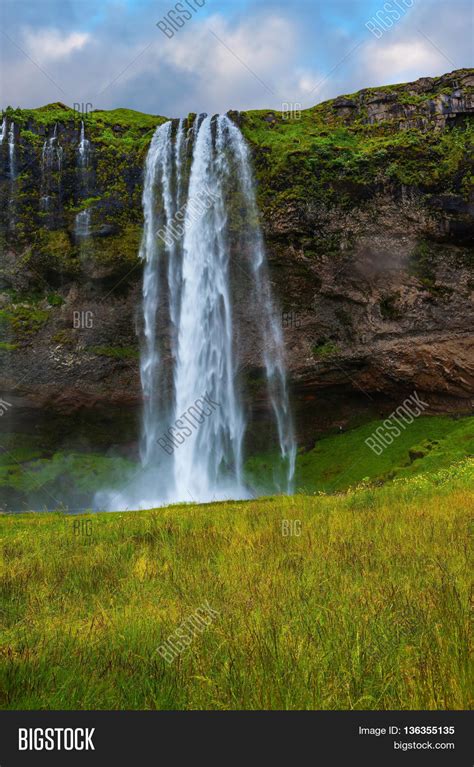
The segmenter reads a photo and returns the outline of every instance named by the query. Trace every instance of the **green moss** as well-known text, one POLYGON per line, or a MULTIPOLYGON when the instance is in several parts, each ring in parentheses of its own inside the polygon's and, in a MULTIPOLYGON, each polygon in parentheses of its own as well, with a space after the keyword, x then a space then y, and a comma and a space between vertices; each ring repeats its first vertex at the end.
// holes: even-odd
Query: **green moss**
POLYGON ((21 335, 28 335, 36 332, 42 328, 49 318, 49 313, 47 310, 39 309, 36 305, 22 304, 12 305, 8 308, 0 311, 0 321, 8 323, 16 334, 21 335))
POLYGON ((25 265, 31 260, 33 264, 35 271, 46 271, 53 270, 59 273, 64 272, 74 274, 79 271, 79 265, 76 250, 68 235, 67 231, 62 229, 56 230, 41 229, 36 232, 34 248, 25 256, 24 261, 25 265))
POLYGON ((407 89, 405 84, 394 89, 397 94, 397 100, 399 103, 416 106, 424 106, 428 101, 436 99, 436 97, 442 94, 449 95, 452 93, 452 88, 447 87, 441 88, 436 91, 420 93, 407 89))
POLYGON ((101 110, 92 110, 86 117, 86 127, 88 135, 94 146, 100 151, 106 148, 134 155, 142 155, 149 143, 156 128, 167 121, 167 117, 151 115, 128 109, 116 109, 111 111, 101 110))
POLYGON ((36 147, 42 147, 44 140, 41 136, 29 130, 23 129, 21 132, 22 141, 29 143, 36 147))
POLYGON ((119 359, 139 359, 139 350, 134 347, 120 347, 98 346, 88 347, 87 351, 98 356, 104 356, 119 359))
POLYGON ((64 299, 58 294, 55 293, 51 293, 47 295, 47 300, 49 305, 54 306, 60 306, 64 304, 64 299))
POLYGON ((141 226, 134 224, 127 224, 119 234, 100 239, 98 247, 94 248, 91 258, 101 264, 112 264, 116 270, 124 269, 129 270, 131 265, 139 263, 138 254, 142 233, 141 226))
POLYGON ((63 345, 69 345, 73 344, 73 338, 70 330, 62 330, 52 335, 52 342, 63 345))
POLYGON ((71 212, 75 214, 88 208, 93 206, 97 202, 98 202, 104 198, 101 196, 97 196, 93 197, 90 197, 82 200, 76 205, 70 207, 71 212))
POLYGON ((7 352, 14 351, 18 348, 17 344, 1 341, 0 342, 0 351, 7 352))
POLYGON ((340 350, 337 345, 330 341, 320 341, 312 348, 312 352, 314 356, 321 358, 326 358, 338 354, 340 350))

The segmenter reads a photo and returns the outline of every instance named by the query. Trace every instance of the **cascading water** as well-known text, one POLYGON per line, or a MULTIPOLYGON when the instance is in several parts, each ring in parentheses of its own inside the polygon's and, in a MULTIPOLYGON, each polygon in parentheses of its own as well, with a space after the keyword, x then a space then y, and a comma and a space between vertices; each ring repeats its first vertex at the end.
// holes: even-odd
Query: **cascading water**
POLYGON ((5 137, 7 132, 7 124, 6 117, 3 117, 2 123, 0 127, 0 144, 3 143, 5 137))
MULTIPOLYGON (((16 225, 15 204, 17 171, 16 164, 15 133, 15 124, 11 120, 7 135, 8 147, 8 163, 9 185, 8 218, 8 227, 10 231, 14 230, 16 225)), ((5 132, 6 130, 6 122, 5 124, 5 132)))
POLYGON ((87 238, 90 234, 90 209, 86 209, 77 213, 75 220, 75 226, 74 231, 76 236, 80 238, 87 238))
POLYGON ((16 169, 15 146, 15 125, 12 120, 8 132, 8 145, 9 167, 9 174, 12 181, 16 178, 16 169))
POLYGON ((53 187, 53 174, 57 172, 57 186, 56 191, 59 197, 61 191, 60 184, 60 177, 63 151, 58 142, 57 131, 57 124, 55 124, 53 135, 44 142, 42 153, 42 178, 40 204, 40 210, 48 213, 51 207, 53 187))
POLYGON ((57 124, 54 126, 53 135, 44 142, 42 153, 42 164, 43 170, 49 171, 57 169, 59 171, 61 170, 62 154, 62 148, 59 146, 57 134, 57 124))
MULTIPOLYGON (((81 197, 87 197, 89 189, 89 178, 91 147, 90 141, 85 136, 85 130, 84 121, 81 121, 81 128, 77 154, 77 158, 80 186, 80 193, 81 197)), ((88 207, 76 214, 75 223, 75 235, 79 238, 85 238, 90 235, 91 225, 91 209, 88 207)))
POLYGON ((157 461, 159 447, 158 443, 160 423, 160 412, 164 407, 163 399, 160 400, 160 357, 156 337, 156 318, 159 296, 160 245, 156 234, 160 225, 171 219, 173 214, 171 184, 172 162, 171 121, 157 129, 153 137, 147 157, 143 195, 144 229, 140 252, 140 256, 144 259, 143 303, 144 341, 140 362, 140 373, 144 402, 141 454, 142 465, 149 466, 157 461), (157 198, 157 185, 161 192, 159 204, 157 198))
POLYGON ((263 240, 259 224, 250 159, 247 146, 240 131, 231 121, 227 119, 228 139, 238 161, 239 176, 248 208, 248 224, 245 230, 245 234, 254 255, 251 264, 254 277, 254 302, 259 302, 264 309, 260 316, 261 345, 263 350, 269 396, 276 420, 281 457, 287 471, 285 482, 287 492, 292 492, 296 455, 296 449, 283 354, 283 341, 281 327, 277 320, 277 314, 273 305, 263 240))
POLYGON ((243 457, 248 418, 239 381, 239 341, 245 321, 240 308, 242 289, 255 313, 257 327, 256 336, 275 423, 274 434, 279 443, 284 483, 273 482, 272 489, 291 493, 296 452, 283 357, 282 335, 275 317, 247 147, 238 127, 226 116, 202 117, 196 119, 186 141, 184 123, 165 123, 156 130, 147 155, 143 195, 144 227, 140 255, 144 262, 143 291, 143 341, 139 368, 144 400, 141 446, 142 472, 122 493, 97 495, 96 505, 112 509, 148 507, 172 502, 246 498, 253 495, 244 478, 243 457), (192 141, 193 147, 190 170, 186 165, 187 148, 192 141))
POLYGON ((81 126, 80 139, 78 148, 79 162, 79 167, 83 169, 87 170, 89 164, 90 152, 90 142, 85 136, 85 128, 84 121, 81 121, 81 126))
POLYGON ((242 442, 244 430, 244 419, 236 388, 233 348, 233 325, 229 263, 230 252, 227 237, 227 212, 225 202, 225 185, 231 170, 225 159, 227 117, 218 117, 216 129, 216 145, 214 149, 210 117, 205 117, 197 134, 190 177, 183 243, 182 291, 176 375, 176 419, 206 393, 218 406, 174 453, 174 475, 176 493, 182 488, 192 499, 209 500, 214 497, 243 497, 247 494, 242 482, 242 442), (195 215, 191 200, 212 200, 199 215, 195 215))
MULTIPOLYGON (((170 318, 172 325, 172 331, 173 335, 172 344, 173 354, 176 358, 176 336, 178 328, 180 305, 181 268, 180 251, 180 243, 174 238, 168 239, 169 246, 168 279, 170 296, 169 300, 170 308, 170 318)), ((185 139, 184 120, 180 119, 174 146, 175 178, 175 216, 178 211, 182 211, 184 206, 182 173, 183 169, 185 146, 185 139)))

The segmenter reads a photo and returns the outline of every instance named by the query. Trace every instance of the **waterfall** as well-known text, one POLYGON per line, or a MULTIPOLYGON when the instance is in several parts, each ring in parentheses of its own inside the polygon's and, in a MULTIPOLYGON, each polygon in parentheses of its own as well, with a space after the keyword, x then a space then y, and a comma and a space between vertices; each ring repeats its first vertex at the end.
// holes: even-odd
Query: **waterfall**
MULTIPOLYGON (((172 342, 173 356, 176 357, 176 336, 178 328, 180 305, 181 266, 179 241, 172 239, 170 247, 168 266, 168 280, 170 296, 170 318, 172 325, 172 331, 173 335, 172 342)), ((180 119, 174 146, 174 155, 176 183, 175 200, 175 215, 185 207, 185 201, 183 197, 183 181, 182 176, 185 146, 184 140, 185 136, 184 125, 184 120, 180 119)))
POLYGON ((225 185, 231 170, 225 159, 225 132, 227 117, 218 117, 216 143, 214 149, 210 117, 205 117, 197 134, 192 163, 184 228, 182 276, 182 293, 176 376, 176 419, 180 418, 195 401, 206 394, 219 406, 175 451, 174 470, 176 488, 184 487, 191 497, 208 501, 214 496, 244 497, 246 493, 242 481, 242 441, 244 430, 244 419, 236 388, 233 348, 233 324, 229 266, 229 245, 227 239, 227 214, 225 202, 225 185), (191 202, 213 201, 197 214, 191 202))
POLYGON ((226 119, 226 127, 228 134, 228 141, 237 159, 239 176, 248 208, 246 235, 254 255, 251 266, 254 277, 254 301, 262 307, 259 326, 261 337, 269 396, 276 422, 281 458, 287 468, 286 477, 286 492, 292 492, 296 455, 296 449, 283 354, 283 341, 281 325, 277 320, 277 315, 273 303, 262 234, 258 222, 258 214, 250 159, 248 149, 241 133, 232 121, 226 119))
POLYGON ((6 117, 7 116, 3 117, 2 124, 0 128, 0 144, 3 143, 7 130, 7 124, 6 117))
POLYGON ((16 178, 17 174, 15 144, 15 125, 12 120, 7 131, 7 125, 5 117, 2 124, 2 144, 6 131, 7 133, 8 149, 8 168, 9 186, 8 209, 8 230, 14 231, 16 224, 15 206, 16 188, 16 178))
POLYGON ((196 114, 193 125, 192 132, 192 137, 194 144, 195 144, 197 136, 198 133, 201 125, 204 119, 208 117, 206 113, 199 113, 201 114, 196 114))
POLYGON ((168 122, 156 130, 151 143, 146 160, 145 179, 142 199, 144 215, 144 231, 139 255, 144 260, 143 297, 144 342, 140 362, 140 374, 144 400, 141 454, 142 464, 148 465, 157 460, 159 448, 160 410, 164 405, 159 399, 159 366, 160 358, 156 338, 156 317, 159 299, 159 256, 160 246, 156 235, 160 225, 171 219, 173 214, 171 185, 172 153, 171 131, 172 123, 168 122), (157 196, 157 186, 160 191, 159 206, 157 196))
POLYGON ((90 234, 90 209, 86 209, 81 211, 76 215, 74 232, 77 238, 87 238, 90 234))
POLYGON ((42 164, 43 170, 51 171, 52 170, 61 170, 62 156, 62 148, 59 146, 57 134, 57 123, 56 123, 53 131, 53 135, 44 142, 42 153, 42 164))
POLYGON ((81 121, 81 126, 80 139, 78 148, 79 162, 79 167, 86 170, 88 169, 90 154, 90 141, 85 138, 85 128, 84 121, 81 121))
POLYGON ((296 453, 283 355, 283 342, 273 303, 257 209, 249 153, 241 132, 227 116, 199 116, 185 139, 185 121, 164 123, 155 130, 146 159, 143 194, 144 228, 139 254, 144 263, 142 295, 143 305, 143 338, 140 361, 140 375, 144 401, 140 452, 142 468, 138 479, 119 494, 100 493, 95 503, 111 509, 147 507, 173 502, 249 498, 253 494, 244 477, 244 447, 250 413, 238 378, 242 359, 241 342, 247 316, 240 304, 250 306, 255 315, 255 349, 266 378, 274 442, 278 441, 285 482, 272 482, 273 491, 291 492, 296 453), (193 147, 190 168, 187 158, 190 141, 193 147))
POLYGON ((60 195, 61 191, 60 173, 61 173, 63 151, 58 142, 57 131, 57 124, 54 126, 53 135, 44 141, 42 152, 42 175, 40 205, 40 211, 49 212, 51 206, 53 181, 52 176, 56 171, 58 175, 57 182, 57 194, 60 195))
MULTIPOLYGON (((84 121, 81 121, 81 127, 77 155, 80 186, 80 194, 81 198, 87 198, 89 192, 90 172, 90 165, 91 145, 89 140, 85 136, 85 130, 84 121)), ((90 235, 91 227, 91 208, 87 207, 76 215, 74 232, 77 238, 84 239, 90 235)))
POLYGON ((16 172, 15 149, 15 125, 12 120, 8 132, 8 145, 9 167, 9 171, 10 179, 13 180, 16 178, 16 172))

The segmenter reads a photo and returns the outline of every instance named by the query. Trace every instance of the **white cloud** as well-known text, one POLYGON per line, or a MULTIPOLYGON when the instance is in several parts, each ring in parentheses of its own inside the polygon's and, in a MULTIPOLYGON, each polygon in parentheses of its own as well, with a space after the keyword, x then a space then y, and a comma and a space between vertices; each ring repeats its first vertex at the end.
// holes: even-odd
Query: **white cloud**
POLYGON ((255 108, 267 106, 279 109, 282 102, 296 102, 313 88, 319 77, 311 69, 294 68, 295 52, 298 48, 299 32, 294 22, 283 16, 267 15, 257 25, 254 19, 241 21, 238 25, 230 25, 221 15, 214 15, 161 45, 157 57, 159 63, 172 66, 179 82, 180 73, 185 73, 192 78, 200 95, 203 109, 210 111, 220 111, 231 108, 255 108))
POLYGON ((23 36, 24 44, 29 55, 39 62, 55 61, 66 58, 73 52, 82 50, 86 44, 90 41, 91 37, 88 33, 72 32, 66 35, 54 28, 45 28, 37 30, 26 28, 23 32, 23 36))
POLYGON ((370 81, 377 80, 380 84, 406 81, 429 73, 449 70, 449 63, 444 57, 431 43, 419 37, 404 41, 399 41, 389 44, 383 40, 371 42, 365 49, 364 59, 370 81))
MULTIPOLYGON (((148 46, 142 43, 129 45, 122 38, 104 61, 98 87, 96 78, 89 78, 99 92, 98 100, 106 108, 127 103, 131 95, 135 98, 145 98, 139 108, 178 117, 190 111, 222 112, 232 108, 245 109, 266 107, 280 109, 283 102, 301 102, 306 94, 310 92, 322 76, 310 68, 295 67, 294 62, 299 43, 299 30, 297 24, 283 15, 264 15, 256 25, 255 19, 243 20, 239 23, 231 23, 218 14, 183 28, 171 40, 156 30, 157 39, 148 46), (172 108, 163 105, 172 101, 172 108)), ((96 56, 103 56, 100 47, 91 44, 84 68, 91 67, 96 56)), ((85 69, 81 69, 81 77, 85 79, 85 69)))

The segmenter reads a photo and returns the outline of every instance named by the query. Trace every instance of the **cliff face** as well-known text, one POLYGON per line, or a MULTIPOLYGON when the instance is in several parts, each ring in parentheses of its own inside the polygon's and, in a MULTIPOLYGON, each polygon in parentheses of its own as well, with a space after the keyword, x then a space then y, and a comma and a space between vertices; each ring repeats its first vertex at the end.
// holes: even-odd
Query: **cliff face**
MULTIPOLYGON (((425 395, 432 411, 467 412, 472 408, 474 361, 471 344, 472 320, 474 201, 472 186, 472 114, 474 110, 474 70, 461 70, 435 79, 425 78, 410 84, 367 90, 327 102, 287 120, 283 114, 265 111, 233 114, 252 148, 258 186, 258 195, 272 281, 279 304, 301 441, 311 441, 317 429, 346 423, 353 412, 376 408, 386 410, 414 389, 425 395)), ((123 110, 90 113, 84 121, 89 154, 86 168, 79 161, 81 122, 69 108, 57 103, 39 110, 7 110, 0 159, 3 174, 0 189, 2 251, 0 309, 2 325, 2 392, 6 399, 26 410, 42 406, 52 413, 87 411, 99 405, 139 405, 138 336, 141 294, 141 265, 138 255, 142 219, 141 200, 144 158, 155 127, 166 119, 123 110)), ((242 354, 247 376, 259 380, 252 348, 252 325, 258 322, 243 294, 242 314, 246 323, 242 354)), ((191 133, 194 114, 186 120, 191 133)))

